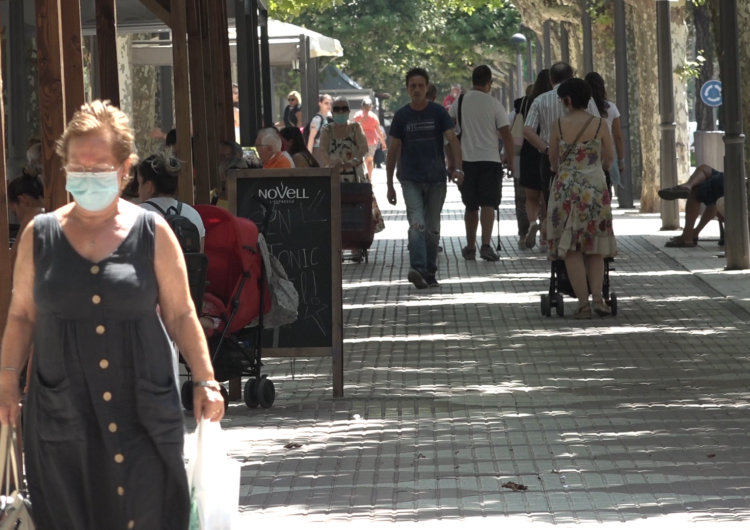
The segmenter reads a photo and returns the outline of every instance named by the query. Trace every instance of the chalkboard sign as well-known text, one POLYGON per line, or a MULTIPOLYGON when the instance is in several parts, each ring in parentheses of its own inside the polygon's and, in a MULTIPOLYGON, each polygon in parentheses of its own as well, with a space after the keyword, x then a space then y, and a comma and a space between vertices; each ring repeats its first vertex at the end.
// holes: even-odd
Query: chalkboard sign
POLYGON ((266 231, 266 242, 271 253, 278 259, 297 290, 300 300, 297 320, 289 325, 264 331, 263 356, 334 356, 334 396, 343 392, 342 300, 340 204, 340 187, 338 175, 332 175, 330 169, 303 168, 272 170, 235 170, 229 172, 227 186, 230 211, 238 216, 250 219, 260 227, 264 218, 264 208, 252 197, 257 196, 274 205, 274 212, 266 231))

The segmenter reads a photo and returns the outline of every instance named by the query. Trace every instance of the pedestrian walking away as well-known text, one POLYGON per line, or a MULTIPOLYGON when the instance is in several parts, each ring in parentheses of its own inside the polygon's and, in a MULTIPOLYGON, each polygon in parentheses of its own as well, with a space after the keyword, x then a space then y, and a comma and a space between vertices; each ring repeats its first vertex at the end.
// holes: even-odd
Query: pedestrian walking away
POLYGON ((105 102, 95 101, 83 106, 73 117, 56 147, 66 173, 66 188, 75 201, 51 213, 39 215, 30 222, 20 243, 10 311, 0 358, 0 423, 16 425, 19 412, 19 375, 33 346, 29 391, 24 406, 24 444, 29 491, 37 528, 48 530, 123 528, 187 529, 190 515, 190 498, 183 456, 184 420, 174 375, 172 336, 193 375, 195 417, 220 421, 225 407, 191 297, 184 258, 177 240, 164 218, 118 198, 135 159, 134 138, 125 113, 105 102))
MULTIPOLYGON (((544 201, 541 227, 542 231, 542 242, 547 241, 546 226, 545 220, 549 202, 550 185, 554 174, 550 165, 550 141, 554 121, 565 115, 565 108, 558 96, 557 89, 560 84, 574 76, 574 71, 568 63, 558 62, 551 67, 549 74, 550 81, 553 86, 551 90, 536 97, 529 110, 524 127, 524 136, 541 154, 540 161, 541 185, 544 201)), ((584 110, 598 118, 600 114, 592 97, 584 110)), ((530 228, 528 237, 529 241, 540 227, 534 223, 530 228)))
POLYGON ((600 113, 601 117, 605 119, 612 137, 615 149, 616 161, 605 174, 607 178, 607 184, 611 196, 614 188, 615 192, 621 186, 620 173, 625 170, 624 149, 624 141, 621 128, 620 119, 620 113, 615 103, 607 99, 607 93, 604 81, 600 74, 593 71, 586 75, 585 80, 589 85, 592 91, 592 96, 600 113))
POLYGON ((603 119, 594 117, 586 112, 587 104, 591 99, 591 91, 587 83, 580 79, 570 79, 559 86, 558 93, 566 111, 563 117, 554 121, 550 144, 550 158, 552 170, 556 172, 552 185, 547 221, 549 260, 564 259, 569 279, 579 303, 573 318, 591 318, 592 310, 589 300, 589 293, 593 298, 593 309, 600 316, 612 315, 612 311, 603 298, 604 258, 615 257, 617 249, 612 227, 611 202, 603 170, 610 167, 614 159, 612 139, 603 119))
MULTIPOLYGON (((530 249, 535 246, 537 232, 542 228, 542 238, 543 242, 547 231, 545 226, 546 216, 546 205, 544 201, 543 186, 541 172, 541 161, 542 155, 536 147, 528 140, 524 139, 520 152, 520 162, 519 181, 525 192, 526 202, 525 200, 526 212, 530 224, 522 240, 519 240, 519 248, 530 249)), ((549 77, 549 70, 545 69, 539 72, 529 96, 517 100, 518 104, 517 112, 523 116, 524 120, 528 117, 530 108, 535 100, 543 94, 553 89, 549 77)), ((538 135, 540 130, 537 125, 536 131, 538 135)))
POLYGON ((390 131, 391 143, 387 159, 387 194, 389 202, 395 206, 397 199, 393 179, 397 163, 399 164, 399 177, 407 210, 410 265, 408 280, 420 289, 438 285, 436 277, 441 214, 447 190, 444 140, 448 141, 454 166, 449 178, 460 186, 464 178, 460 145, 454 131, 454 125, 447 111, 439 105, 428 101, 426 95, 430 76, 423 68, 414 68, 406 74, 406 86, 412 103, 398 110, 393 119, 390 131))
POLYGON ((480 257, 487 261, 498 261, 499 257, 491 246, 495 212, 500 203, 500 187, 503 174, 503 163, 498 147, 498 135, 502 139, 505 152, 505 163, 509 171, 513 172, 514 154, 514 143, 510 130, 507 112, 500 102, 489 94, 492 87, 492 72, 488 66, 482 65, 475 68, 472 74, 472 90, 458 99, 448 112, 462 135, 460 141, 464 175, 463 183, 459 187, 465 210, 464 215, 467 243, 461 252, 465 260, 475 260, 477 255, 476 242, 478 225, 482 226, 480 257))

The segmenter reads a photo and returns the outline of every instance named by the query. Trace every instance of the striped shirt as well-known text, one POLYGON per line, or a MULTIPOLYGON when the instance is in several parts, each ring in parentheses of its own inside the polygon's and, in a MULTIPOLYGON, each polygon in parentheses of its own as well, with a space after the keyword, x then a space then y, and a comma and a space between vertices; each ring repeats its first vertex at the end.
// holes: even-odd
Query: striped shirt
MULTIPOLYGON (((525 127, 531 127, 536 131, 538 126, 540 130, 539 137, 549 145, 553 121, 565 115, 564 106, 558 97, 556 86, 550 91, 542 94, 534 100, 526 116, 525 127)), ((600 114, 592 97, 589 102, 587 112, 599 118, 600 114)))

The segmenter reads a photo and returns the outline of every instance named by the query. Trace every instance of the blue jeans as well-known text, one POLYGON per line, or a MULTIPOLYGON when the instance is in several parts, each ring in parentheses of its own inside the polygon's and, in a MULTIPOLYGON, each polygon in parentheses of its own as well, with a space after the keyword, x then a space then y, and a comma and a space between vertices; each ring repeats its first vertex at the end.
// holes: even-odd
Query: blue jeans
POLYGON ((408 234, 410 254, 410 267, 425 276, 435 275, 437 269, 437 261, 440 227, 440 218, 447 191, 446 182, 436 183, 418 183, 407 181, 401 181, 402 190, 407 211, 407 217, 409 224, 408 234))

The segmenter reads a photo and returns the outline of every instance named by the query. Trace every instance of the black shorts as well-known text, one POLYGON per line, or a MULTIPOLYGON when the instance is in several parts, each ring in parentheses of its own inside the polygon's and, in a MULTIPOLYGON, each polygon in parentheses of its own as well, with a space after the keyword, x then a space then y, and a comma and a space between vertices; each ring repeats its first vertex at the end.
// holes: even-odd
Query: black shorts
POLYGON ((697 188, 697 197, 699 201, 707 206, 711 206, 715 205, 718 199, 724 197, 724 174, 714 169, 710 178, 700 184, 697 188))
POLYGON ((476 211, 483 207, 497 208, 501 202, 502 164, 498 162, 481 161, 477 162, 467 162, 463 162, 464 180, 460 188, 461 197, 467 211, 476 211))

